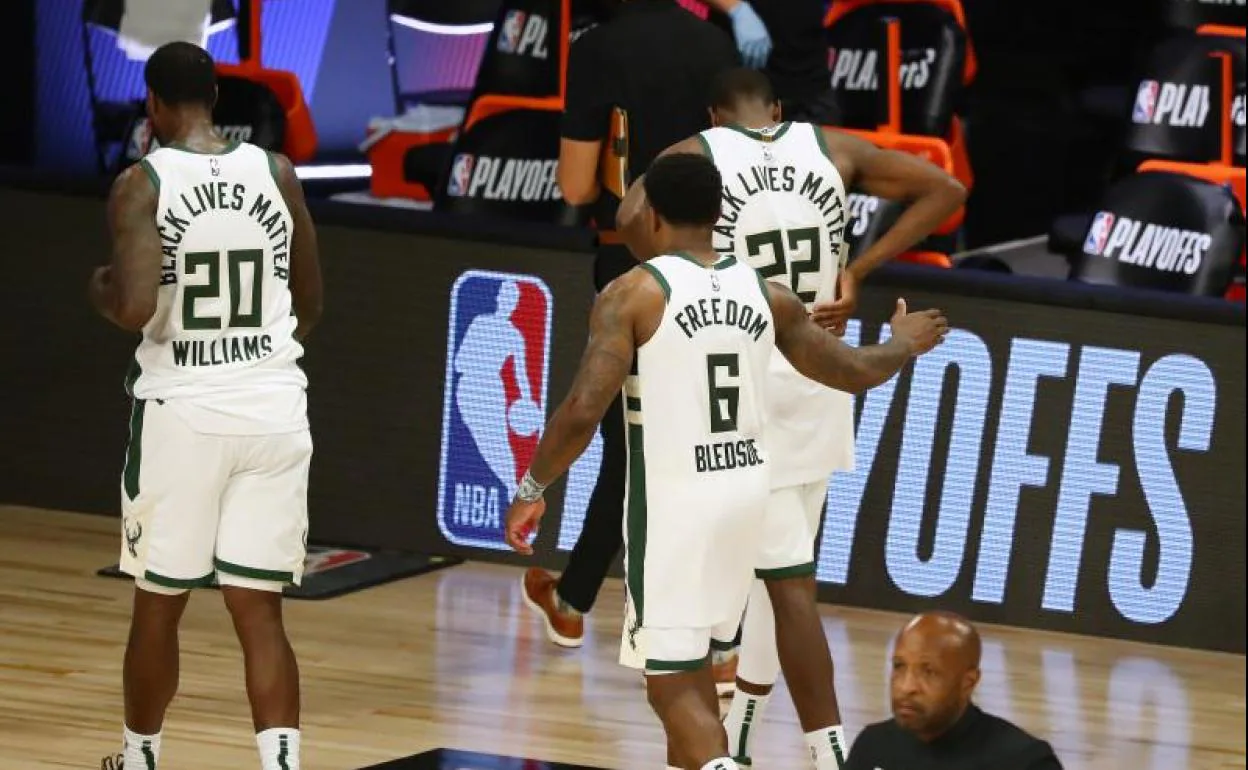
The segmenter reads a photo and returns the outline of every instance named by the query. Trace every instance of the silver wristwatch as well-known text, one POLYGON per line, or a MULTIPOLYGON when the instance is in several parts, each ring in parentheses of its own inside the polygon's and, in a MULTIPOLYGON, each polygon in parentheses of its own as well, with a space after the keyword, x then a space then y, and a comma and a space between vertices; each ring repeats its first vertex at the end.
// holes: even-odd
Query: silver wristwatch
POLYGON ((515 497, 519 501, 527 503, 532 503, 536 502, 542 498, 546 485, 539 484, 532 475, 527 469, 520 482, 515 497))

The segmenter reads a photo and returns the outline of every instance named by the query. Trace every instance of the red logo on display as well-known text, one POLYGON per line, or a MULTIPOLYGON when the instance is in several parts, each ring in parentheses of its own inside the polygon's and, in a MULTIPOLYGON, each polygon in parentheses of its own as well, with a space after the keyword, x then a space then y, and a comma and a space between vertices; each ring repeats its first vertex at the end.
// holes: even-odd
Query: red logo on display
POLYGON ((304 560, 304 576, 326 572, 368 560, 371 556, 368 552, 352 550, 332 549, 309 551, 304 560))

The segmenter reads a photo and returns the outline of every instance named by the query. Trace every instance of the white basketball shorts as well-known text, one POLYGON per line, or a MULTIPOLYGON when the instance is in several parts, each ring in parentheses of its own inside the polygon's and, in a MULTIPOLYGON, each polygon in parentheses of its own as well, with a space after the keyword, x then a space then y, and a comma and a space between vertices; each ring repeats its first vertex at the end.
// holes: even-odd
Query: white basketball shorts
POLYGON ((759 579, 779 579, 812 575, 815 571, 815 543, 828 490, 828 479, 820 481, 774 489, 768 499, 763 527, 763 533, 755 574, 759 579))
POLYGON ((121 484, 122 514, 121 570, 141 582, 173 592, 212 584, 214 576, 219 584, 278 591, 301 581, 307 540, 307 489, 312 443, 309 431, 262 435, 220 435, 196 433, 168 406, 156 400, 136 401, 132 410, 131 433, 121 484))

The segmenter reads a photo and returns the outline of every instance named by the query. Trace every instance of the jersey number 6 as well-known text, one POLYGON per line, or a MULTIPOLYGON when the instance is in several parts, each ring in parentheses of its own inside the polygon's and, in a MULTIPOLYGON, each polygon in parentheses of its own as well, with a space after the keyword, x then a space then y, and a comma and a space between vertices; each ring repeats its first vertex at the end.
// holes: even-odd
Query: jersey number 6
MULTIPOLYGON (((258 249, 232 250, 226 253, 229 274, 228 286, 229 316, 227 328, 259 328, 262 323, 261 303, 263 283, 263 251, 258 249), (242 299, 244 266, 250 266, 250 296, 244 312, 242 299)), ((221 298, 221 256, 219 252, 192 252, 184 255, 185 276, 199 278, 202 271, 207 273, 207 283, 188 284, 184 286, 182 300, 182 325, 184 330, 214 330, 222 328, 222 317, 198 314, 196 306, 197 301, 221 298)))
POLYGON ((712 433, 723 433, 737 430, 740 389, 738 385, 720 384, 720 378, 725 374, 735 382, 739 376, 739 356, 735 354, 707 354, 707 378, 709 394, 710 429, 712 433))

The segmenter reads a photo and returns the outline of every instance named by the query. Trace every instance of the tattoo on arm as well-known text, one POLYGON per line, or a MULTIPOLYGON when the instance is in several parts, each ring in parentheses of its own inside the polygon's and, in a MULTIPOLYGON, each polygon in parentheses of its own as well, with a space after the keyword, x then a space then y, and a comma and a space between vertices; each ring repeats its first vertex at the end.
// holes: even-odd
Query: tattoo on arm
POLYGON ((878 345, 851 347, 810 320, 799 298, 787 289, 768 282, 769 297, 776 326, 776 346, 800 374, 827 386, 850 393, 859 393, 885 382, 905 366, 911 357, 911 351, 905 343, 895 338, 878 345))
POLYGON ((154 313, 161 276, 162 253, 160 237, 156 223, 157 191, 139 164, 135 164, 120 175, 111 188, 108 205, 108 217, 112 240, 112 256, 108 271, 98 272, 92 283, 92 300, 101 314, 122 328, 132 331, 139 331, 154 313))
POLYGON ((591 316, 589 340, 569 394, 554 413, 540 441, 530 468, 535 479, 542 484, 550 484, 565 472, 590 443, 596 428, 611 404, 618 396, 630 371, 635 353, 634 326, 627 288, 624 281, 616 281, 597 299, 591 316))

